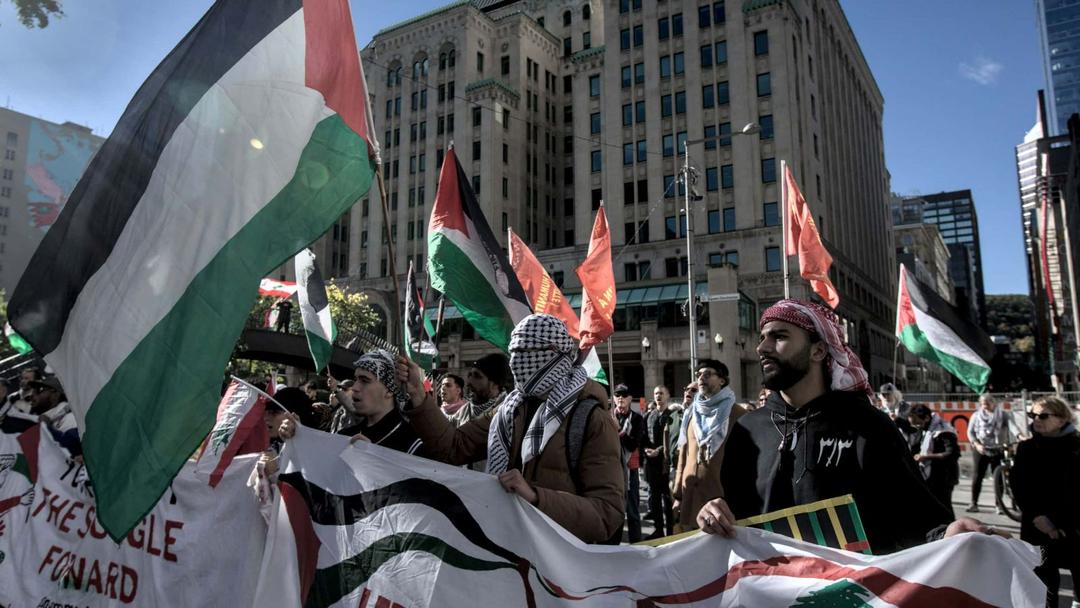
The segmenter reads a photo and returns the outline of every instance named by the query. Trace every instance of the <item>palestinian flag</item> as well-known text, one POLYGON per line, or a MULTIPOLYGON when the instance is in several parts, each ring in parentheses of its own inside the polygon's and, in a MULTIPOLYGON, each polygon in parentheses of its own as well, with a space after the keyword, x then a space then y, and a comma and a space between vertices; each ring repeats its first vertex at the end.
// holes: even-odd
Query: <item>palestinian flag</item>
POLYGON ((438 350, 431 338, 435 333, 430 321, 424 313, 424 304, 416 284, 415 270, 411 260, 408 269, 406 290, 405 313, 404 344, 407 357, 418 364, 426 372, 431 373, 434 367, 435 360, 438 356, 438 350))
POLYGON ((10 346, 19 354, 26 354, 34 349, 11 327, 10 323, 6 323, 4 327, 4 332, 10 346))
POLYGON ((503 350, 507 350, 511 331, 520 320, 532 313, 527 297, 502 248, 488 224, 452 147, 447 152, 441 172, 436 197, 429 224, 428 249, 428 270, 431 286, 441 292, 453 303, 481 337, 503 350))
MULTIPOLYGON (((533 506, 505 490, 489 475, 436 463, 363 442, 349 446, 349 438, 301 427, 280 458, 279 496, 273 507, 254 605, 323 607, 456 606, 883 606, 1043 606, 1046 591, 1032 571, 1039 559, 1037 550, 1020 541, 981 534, 966 534, 887 555, 875 556, 821 546, 760 529, 739 528, 733 540, 701 534, 657 548, 592 546, 576 541, 533 506)), ((813 521, 795 526, 815 534, 813 521)))
POLYGON ((295 272, 297 280, 298 294, 301 315, 309 347, 317 373, 326 368, 331 358, 337 330, 332 318, 325 285, 313 253, 310 249, 304 249, 295 255, 295 272))
POLYGON ((978 393, 984 392, 991 372, 990 362, 994 354, 993 344, 983 330, 965 318, 959 310, 940 296, 929 286, 921 282, 901 263, 898 294, 896 336, 911 353, 941 366, 978 393))
POLYGON ((218 0, 146 80, 93 160, 29 264, 36 270, 23 275, 8 308, 12 325, 49 363, 62 379, 81 432, 86 464, 95 488, 98 520, 117 541, 147 513, 213 425, 223 372, 262 278, 320 236, 369 189, 375 169, 366 94, 347 0, 218 0))

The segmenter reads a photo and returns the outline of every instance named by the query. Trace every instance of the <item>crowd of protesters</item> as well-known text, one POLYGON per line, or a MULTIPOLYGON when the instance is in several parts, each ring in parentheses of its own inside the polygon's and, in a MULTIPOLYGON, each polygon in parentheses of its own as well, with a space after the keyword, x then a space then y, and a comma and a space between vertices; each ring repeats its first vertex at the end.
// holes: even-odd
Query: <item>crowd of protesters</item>
MULTIPOLYGON (((738 403, 725 364, 703 358, 677 401, 667 386, 655 386, 647 404, 624 383, 608 389, 587 376, 575 341, 560 320, 548 315, 529 315, 512 331, 508 356, 493 353, 468 364, 464 377, 448 373, 432 384, 416 364, 392 353, 378 349, 357 358, 352 378, 318 380, 293 388, 270 381, 275 393, 264 414, 271 445, 257 468, 263 484, 275 474, 277 454, 301 425, 495 475, 504 489, 530 503, 587 544, 642 541, 641 482, 643 475, 653 539, 696 529, 730 537, 738 520, 848 494, 854 496, 871 549, 881 554, 964 532, 1007 534, 972 517, 955 517, 951 497, 959 479, 961 452, 957 430, 925 404, 909 404, 891 382, 874 391, 858 358, 844 342, 835 313, 813 303, 784 299, 762 313, 758 349, 764 385, 755 403, 738 403)), ((1028 413, 1030 428, 1016 430, 991 395, 983 395, 966 431, 974 469, 968 513, 977 513, 981 487, 1020 437, 1009 487, 1022 513, 1021 538, 1042 548, 1043 562, 1036 571, 1048 588, 1048 605, 1057 605, 1059 567, 1080 574, 1080 440, 1069 405, 1054 397, 1038 399, 1028 413)), ((0 385, 0 415, 44 420, 58 441, 76 455, 81 454, 75 421, 60 382, 33 367, 22 371, 16 390, 0 385)), ((1006 489, 995 484, 996 499, 1006 489)))

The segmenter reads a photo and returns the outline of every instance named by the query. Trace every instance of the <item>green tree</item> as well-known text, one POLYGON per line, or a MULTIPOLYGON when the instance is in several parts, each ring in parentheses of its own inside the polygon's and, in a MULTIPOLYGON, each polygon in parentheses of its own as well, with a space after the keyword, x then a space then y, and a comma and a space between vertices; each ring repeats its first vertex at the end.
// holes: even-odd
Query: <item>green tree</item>
POLYGON ((23 26, 30 29, 47 27, 51 16, 59 18, 64 16, 60 0, 13 0, 15 5, 19 20, 23 26))

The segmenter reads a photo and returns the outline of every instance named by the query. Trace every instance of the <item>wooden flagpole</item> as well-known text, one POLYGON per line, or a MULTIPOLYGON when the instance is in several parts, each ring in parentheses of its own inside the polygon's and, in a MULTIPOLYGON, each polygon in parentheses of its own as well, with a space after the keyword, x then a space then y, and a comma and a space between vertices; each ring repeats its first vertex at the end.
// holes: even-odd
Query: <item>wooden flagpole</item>
POLYGON ((399 339, 402 335, 403 328, 401 316, 401 304, 400 300, 402 295, 396 270, 393 236, 391 232, 391 220, 387 194, 382 171, 381 163, 376 171, 377 181, 380 193, 383 215, 384 233, 387 239, 387 247, 389 256, 388 269, 393 281, 394 291, 394 300, 391 307, 394 327, 390 333, 390 343, 395 344, 401 343, 399 339))
POLYGON ((789 264, 787 252, 787 225, 789 221, 788 212, 787 190, 788 186, 787 178, 788 174, 786 160, 781 160, 781 172, 782 176, 781 197, 781 215, 782 245, 781 250, 782 262, 784 297, 786 299, 790 298, 789 264))

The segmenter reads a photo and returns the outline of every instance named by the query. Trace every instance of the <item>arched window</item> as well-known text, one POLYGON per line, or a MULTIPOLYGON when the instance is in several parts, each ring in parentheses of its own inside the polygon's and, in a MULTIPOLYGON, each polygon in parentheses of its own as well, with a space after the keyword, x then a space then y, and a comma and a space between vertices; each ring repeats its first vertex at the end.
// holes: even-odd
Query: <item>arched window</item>
POLYGON ((425 57, 423 61, 421 70, 422 72, 422 76, 426 78, 429 72, 429 59, 425 57))
POLYGON ((438 67, 439 71, 446 69, 447 58, 446 53, 440 53, 439 58, 439 62, 438 67))
POLYGON ((421 65, 420 61, 414 61, 412 68, 412 76, 413 80, 418 80, 420 77, 420 71, 421 65))
POLYGON ((563 22, 564 26, 570 26, 572 22, 572 15, 571 11, 567 10, 563 14, 563 22))
POLYGON ((589 4, 587 4, 582 7, 582 20, 590 20, 591 16, 591 8, 589 4))
POLYGON ((544 17, 540 17, 538 20, 538 23, 541 28, 544 28, 545 26, 545 19, 544 17))
POLYGON ((456 50, 451 50, 448 55, 448 64, 450 68, 455 67, 456 57, 456 50))
POLYGON ((402 67, 400 66, 395 70, 395 74, 396 84, 400 86, 402 82, 402 67))

